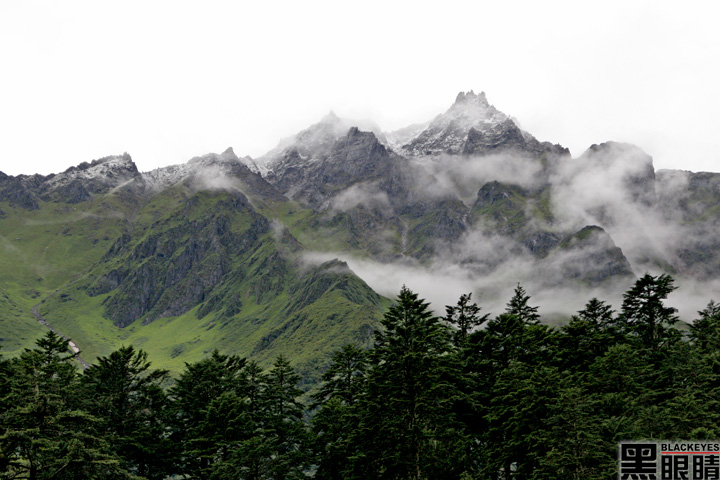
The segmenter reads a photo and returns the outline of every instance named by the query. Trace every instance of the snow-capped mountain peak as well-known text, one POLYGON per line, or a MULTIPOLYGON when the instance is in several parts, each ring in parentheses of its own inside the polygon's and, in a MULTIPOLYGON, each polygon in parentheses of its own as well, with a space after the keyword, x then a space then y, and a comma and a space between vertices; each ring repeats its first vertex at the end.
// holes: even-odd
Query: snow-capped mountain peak
POLYGON ((482 92, 476 96, 472 90, 466 93, 460 91, 455 102, 445 114, 441 115, 436 118, 438 124, 443 125, 447 125, 452 122, 455 122, 464 129, 475 128, 481 128, 502 123, 506 121, 509 117, 488 103, 485 93, 482 92))
POLYGON ((257 169, 251 157, 238 158, 231 146, 219 154, 213 153, 191 158, 187 163, 160 168, 142 173, 147 185, 153 190, 161 190, 184 181, 189 178, 198 176, 219 178, 238 174, 239 170, 250 170, 257 169))
POLYGON ((406 129, 391 134, 391 140, 405 139, 405 143, 401 144, 400 151, 406 155, 416 157, 436 156, 443 154, 458 155, 487 154, 502 150, 515 150, 536 153, 549 149, 560 154, 564 153, 561 148, 540 143, 530 134, 522 131, 512 119, 489 103, 484 92, 476 95, 472 90, 468 92, 459 92, 455 101, 448 110, 431 121, 426 128, 413 137, 407 135, 410 130, 406 129))
POLYGON ((135 164, 129 154, 125 153, 121 155, 109 156, 88 162, 84 162, 77 166, 71 167, 61 173, 47 177, 44 188, 49 191, 58 189, 79 181, 83 183, 90 192, 97 193, 120 186, 129 182, 141 180, 141 176, 135 164))
POLYGON ((477 132, 491 132, 502 129, 508 122, 512 123, 508 116, 489 104, 484 92, 476 95, 472 90, 466 93, 460 92, 452 106, 444 113, 432 120, 426 129, 402 146, 404 152, 414 156, 436 155, 441 153, 456 154, 463 153, 471 129, 477 132))
POLYGON ((351 128, 355 127, 362 131, 372 132, 383 145, 388 145, 388 141, 381 129, 373 121, 361 121, 342 118, 331 111, 318 122, 290 137, 282 140, 277 146, 255 161, 259 173, 265 176, 279 168, 283 168, 299 163, 311 162, 328 155, 334 144, 339 140, 347 135, 351 128))
POLYGON ((78 178, 87 179, 111 177, 115 177, 122 172, 137 173, 137 168, 129 154, 125 153, 126 154, 110 156, 94 160, 90 163, 84 162, 77 166, 70 167, 62 173, 53 177, 53 181, 70 180, 78 178))
POLYGON ((455 104, 464 103, 469 103, 476 102, 489 106, 486 96, 485 92, 481 92, 480 94, 475 94, 473 90, 468 91, 470 92, 459 92, 456 98, 455 104))

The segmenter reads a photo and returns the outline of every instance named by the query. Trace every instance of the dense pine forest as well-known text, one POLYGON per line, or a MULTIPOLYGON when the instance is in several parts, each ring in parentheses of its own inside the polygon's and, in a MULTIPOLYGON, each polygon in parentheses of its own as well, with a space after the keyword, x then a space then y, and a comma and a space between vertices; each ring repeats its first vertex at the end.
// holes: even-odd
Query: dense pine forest
POLYGON ((173 380, 166 371, 153 369, 144 352, 127 345, 80 372, 65 340, 50 332, 18 357, 0 360, 0 478, 11 479, 340 479, 609 479, 617 476, 617 442, 628 439, 720 439, 720 306, 711 301, 688 330, 676 327, 677 315, 665 300, 676 287, 670 275, 644 275, 626 292, 619 311, 596 297, 559 329, 543 324, 531 298, 519 284, 504 313, 490 319, 467 293, 438 318, 418 295, 404 287, 385 314, 371 350, 348 345, 335 352, 319 386, 307 394, 298 388, 299 378, 288 359, 280 356, 268 372, 249 360, 215 351, 203 360, 190 364, 173 380))

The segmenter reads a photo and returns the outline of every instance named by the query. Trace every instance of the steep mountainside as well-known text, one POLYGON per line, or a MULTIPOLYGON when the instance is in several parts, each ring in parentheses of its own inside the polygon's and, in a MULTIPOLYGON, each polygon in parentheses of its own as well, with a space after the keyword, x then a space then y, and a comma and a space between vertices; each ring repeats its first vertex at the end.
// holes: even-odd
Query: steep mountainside
MULTIPOLYGON (((534 294, 553 298, 558 290, 613 295, 646 271, 672 273, 707 301, 720 280, 720 244, 715 235, 720 224, 720 174, 654 170, 651 157, 634 145, 609 142, 594 145, 575 159, 561 146, 539 141, 488 102, 484 93, 460 93, 451 108, 431 121, 387 134, 371 123, 346 120, 330 114, 259 158, 238 157, 232 149, 191 159, 188 163, 140 173, 128 153, 83 163, 58 174, 13 177, 0 173, 0 341, 5 352, 16 353, 43 332, 32 311, 79 344, 87 361, 129 342, 146 349, 157 365, 177 369, 217 348, 268 362, 281 352, 291 356, 310 379, 322 369, 329 352, 346 342, 367 344, 388 300, 405 283, 426 282, 438 291, 437 302, 453 303, 463 290, 445 298, 443 281, 476 292, 490 311, 503 307, 508 292, 520 281, 534 294)), ((566 315, 583 305, 557 306, 566 315)))
POLYGON ((278 354, 291 352, 300 369, 311 379, 327 352, 347 342, 367 343, 386 303, 342 262, 308 263, 301 255, 302 246, 277 219, 278 214, 292 222, 294 205, 228 150, 221 155, 210 154, 182 165, 140 175, 128 155, 93 162, 94 171, 79 167, 50 177, 6 178, 4 185, 21 185, 31 201, 22 205, 5 201, 3 224, 3 300, 7 307, 3 316, 5 350, 13 351, 32 342, 40 328, 31 315, 32 305, 39 304, 39 313, 53 326, 77 342, 87 360, 104 355, 126 342, 146 346, 157 364, 179 370, 185 361, 200 358, 217 347, 270 363, 278 354), (60 196, 57 192, 74 181, 89 185, 83 198, 60 196))

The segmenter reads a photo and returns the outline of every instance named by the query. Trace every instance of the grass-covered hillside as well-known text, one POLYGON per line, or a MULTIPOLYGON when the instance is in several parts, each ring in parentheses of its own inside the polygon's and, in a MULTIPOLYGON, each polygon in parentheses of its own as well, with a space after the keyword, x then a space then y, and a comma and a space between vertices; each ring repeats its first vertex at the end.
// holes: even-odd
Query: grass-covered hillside
POLYGON ((186 362, 201 360, 214 349, 254 359, 267 366, 280 354, 287 354, 310 382, 326 362, 328 353, 346 343, 367 344, 388 301, 375 293, 341 261, 307 262, 304 247, 290 231, 309 231, 308 218, 314 214, 270 190, 270 185, 251 185, 249 180, 236 177, 237 182, 224 188, 199 188, 194 180, 161 189, 146 188, 142 195, 129 195, 126 189, 111 189, 74 204, 54 198, 36 198, 36 208, 25 208, 10 201, 1 202, 0 237, 2 243, 0 261, 0 336, 5 354, 16 355, 47 331, 33 316, 33 306, 46 322, 78 345, 86 362, 108 354, 123 345, 132 344, 147 351, 154 366, 179 371, 186 362))

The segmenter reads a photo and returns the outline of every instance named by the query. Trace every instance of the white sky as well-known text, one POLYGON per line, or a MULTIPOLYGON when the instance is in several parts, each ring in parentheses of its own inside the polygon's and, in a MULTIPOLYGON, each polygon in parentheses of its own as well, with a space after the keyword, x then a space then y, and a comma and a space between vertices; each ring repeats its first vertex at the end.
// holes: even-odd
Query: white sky
POLYGON ((486 91, 489 101, 539 139, 563 144, 577 156, 593 143, 614 140, 635 143, 654 157, 656 167, 720 171, 720 138, 716 121, 720 106, 720 31, 715 2, 705 1, 499 1, 262 1, 59 1, 1 0, 0 5, 0 171, 10 174, 56 173, 84 161, 128 151, 142 170, 185 162, 193 156, 233 147, 238 155, 260 156, 280 141, 317 121, 331 109, 344 118, 370 118, 387 131, 429 119, 448 108, 460 90, 486 91))

